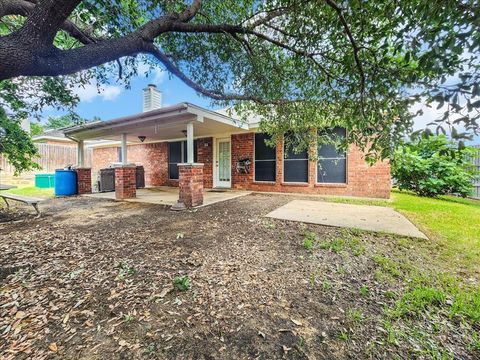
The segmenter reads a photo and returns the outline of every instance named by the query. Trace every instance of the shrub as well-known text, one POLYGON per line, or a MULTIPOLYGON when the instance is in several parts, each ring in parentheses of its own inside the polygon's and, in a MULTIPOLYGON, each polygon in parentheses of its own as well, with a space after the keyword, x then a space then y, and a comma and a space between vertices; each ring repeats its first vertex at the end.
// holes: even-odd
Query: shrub
POLYGON ((421 196, 434 197, 445 194, 457 194, 464 197, 470 195, 473 188, 472 181, 475 177, 476 173, 469 159, 475 149, 451 141, 445 136, 425 135, 421 137, 414 137, 410 142, 402 144, 395 152, 392 162, 392 175, 400 190, 410 190, 421 196))

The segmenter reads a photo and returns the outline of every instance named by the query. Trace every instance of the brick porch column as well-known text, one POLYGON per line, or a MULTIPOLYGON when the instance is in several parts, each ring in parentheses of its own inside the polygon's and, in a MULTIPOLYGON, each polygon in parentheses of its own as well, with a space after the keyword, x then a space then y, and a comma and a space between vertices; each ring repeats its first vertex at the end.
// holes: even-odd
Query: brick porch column
POLYGON ((91 168, 85 168, 81 167, 76 169, 77 175, 77 189, 78 195, 87 194, 93 193, 92 192, 91 172, 91 168))
POLYGON ((136 198, 136 165, 123 165, 115 168, 115 193, 116 199, 120 199, 136 198))
POLYGON ((187 208, 199 206, 203 204, 203 170, 204 164, 200 163, 185 163, 183 164, 178 164, 179 172, 179 202, 183 203, 187 208))

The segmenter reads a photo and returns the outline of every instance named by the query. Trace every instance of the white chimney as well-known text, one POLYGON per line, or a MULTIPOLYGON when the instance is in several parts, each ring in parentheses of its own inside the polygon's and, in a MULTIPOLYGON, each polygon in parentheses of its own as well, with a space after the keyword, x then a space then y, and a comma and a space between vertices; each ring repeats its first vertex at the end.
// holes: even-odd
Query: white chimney
POLYGON ((152 84, 150 84, 144 89, 143 90, 143 112, 145 112, 161 108, 162 106, 162 92, 157 89, 156 85, 152 84))

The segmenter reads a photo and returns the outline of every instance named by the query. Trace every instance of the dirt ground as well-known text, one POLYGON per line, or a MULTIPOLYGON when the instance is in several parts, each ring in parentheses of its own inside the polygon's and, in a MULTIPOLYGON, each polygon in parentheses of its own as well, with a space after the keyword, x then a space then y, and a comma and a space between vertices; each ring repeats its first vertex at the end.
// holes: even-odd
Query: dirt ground
MULTIPOLYGON (((88 198, 54 199, 43 205, 45 216, 36 219, 22 211, 0 217, 0 355, 4 359, 58 358, 73 359, 319 359, 411 358, 413 344, 400 345, 387 341, 388 332, 384 322, 384 308, 395 301, 390 294, 398 289, 400 283, 379 281, 375 276, 376 264, 371 257, 379 251, 390 252, 395 242, 393 237, 263 218, 265 214, 297 197, 253 194, 189 212, 173 212, 160 205, 118 202, 88 198), (324 248, 308 250, 303 245, 306 231, 314 232, 319 239, 356 238, 356 244, 340 251, 324 248), (188 276, 190 283, 184 291, 174 285, 174 278, 188 276)), ((449 328, 436 332, 433 339, 452 351, 459 358, 474 358, 480 354, 468 348, 464 336, 451 336, 449 328)))

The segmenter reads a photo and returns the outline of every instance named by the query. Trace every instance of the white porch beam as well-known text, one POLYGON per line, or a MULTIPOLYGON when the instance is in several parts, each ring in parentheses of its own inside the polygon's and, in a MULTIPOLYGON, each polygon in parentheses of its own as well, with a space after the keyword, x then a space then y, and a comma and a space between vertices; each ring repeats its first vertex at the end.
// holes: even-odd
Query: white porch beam
POLYGON ((79 168, 80 168, 84 167, 85 163, 84 152, 84 140, 79 140, 77 144, 77 164, 79 168))
POLYGON ((128 164, 127 157, 127 135, 126 133, 122 133, 121 136, 121 147, 122 161, 122 165, 126 165, 128 164))
POLYGON ((191 122, 187 124, 187 163, 191 164, 194 163, 194 135, 193 122, 191 122))

